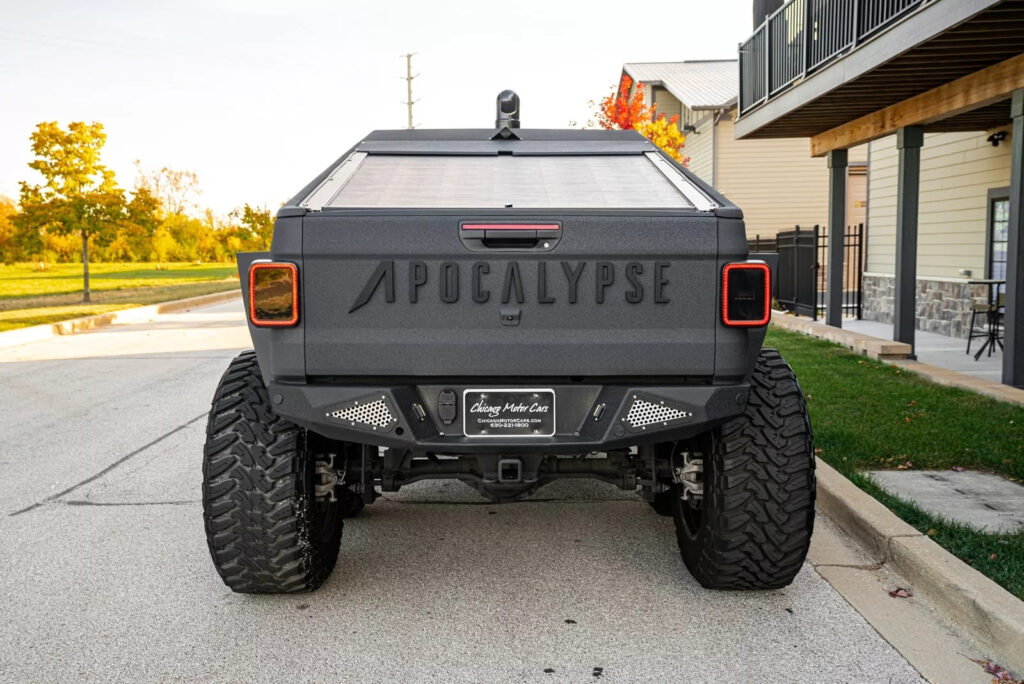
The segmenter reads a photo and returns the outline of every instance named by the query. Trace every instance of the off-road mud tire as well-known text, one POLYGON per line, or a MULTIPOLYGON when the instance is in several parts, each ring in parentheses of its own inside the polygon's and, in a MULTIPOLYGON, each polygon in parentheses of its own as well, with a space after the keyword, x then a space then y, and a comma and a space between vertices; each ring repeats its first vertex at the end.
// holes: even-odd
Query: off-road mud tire
POLYGON ((791 368, 775 349, 762 349, 751 379, 751 389, 744 414, 717 428, 708 440, 710 453, 704 453, 704 497, 697 522, 687 512, 690 504, 677 495, 673 500, 678 541, 685 566, 703 587, 719 589, 772 589, 788 586, 803 565, 813 529, 815 492, 814 459, 811 430, 802 391, 791 368))
POLYGON ((206 534, 213 562, 226 585, 238 593, 280 593, 314 590, 328 577, 337 560, 343 523, 339 503, 314 498, 314 454, 307 448, 306 431, 274 414, 253 350, 245 352, 232 360, 217 389, 208 420, 203 469, 203 503, 206 534))

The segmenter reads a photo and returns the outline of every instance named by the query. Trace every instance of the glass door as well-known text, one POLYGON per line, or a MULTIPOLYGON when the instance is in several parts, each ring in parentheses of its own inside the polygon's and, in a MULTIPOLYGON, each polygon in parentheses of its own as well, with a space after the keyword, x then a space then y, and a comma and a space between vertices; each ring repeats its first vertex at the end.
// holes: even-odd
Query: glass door
POLYGON ((990 230, 989 239, 990 243, 989 249, 988 278, 1002 280, 1006 278, 1006 270, 1009 212, 1009 198, 991 198, 989 209, 990 213, 989 220, 990 230))

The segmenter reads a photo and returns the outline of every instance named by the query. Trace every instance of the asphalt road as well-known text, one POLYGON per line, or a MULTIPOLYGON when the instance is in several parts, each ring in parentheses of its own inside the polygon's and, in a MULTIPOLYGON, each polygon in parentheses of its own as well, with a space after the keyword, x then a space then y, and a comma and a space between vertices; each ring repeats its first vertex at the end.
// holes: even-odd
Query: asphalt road
POLYGON ((158 680, 474 681, 919 682, 919 675, 809 564, 786 590, 761 593, 706 591, 689 578, 676 550, 672 525, 633 495, 588 482, 553 485, 539 491, 534 502, 492 506, 458 482, 424 483, 387 496, 346 525, 340 563, 324 586, 313 594, 267 597, 234 596, 219 580, 206 551, 199 499, 204 419, 215 384, 230 358, 249 343, 238 302, 136 324, 0 350, 0 677, 3 681, 158 680))

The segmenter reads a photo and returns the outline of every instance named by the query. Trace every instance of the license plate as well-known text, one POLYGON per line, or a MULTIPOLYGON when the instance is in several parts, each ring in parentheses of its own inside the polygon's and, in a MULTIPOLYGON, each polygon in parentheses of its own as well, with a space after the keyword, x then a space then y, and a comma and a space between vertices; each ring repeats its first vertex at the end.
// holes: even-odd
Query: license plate
POLYGON ((552 436, 555 432, 555 392, 551 389, 468 389, 463 392, 463 416, 464 432, 467 436, 482 437, 500 437, 513 436, 532 437, 552 436))

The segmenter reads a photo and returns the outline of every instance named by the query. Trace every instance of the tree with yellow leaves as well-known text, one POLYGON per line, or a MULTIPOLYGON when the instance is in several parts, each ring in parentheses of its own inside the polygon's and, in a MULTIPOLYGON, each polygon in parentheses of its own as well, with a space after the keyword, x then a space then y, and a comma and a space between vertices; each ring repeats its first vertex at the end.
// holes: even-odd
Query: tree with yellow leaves
POLYGON ((43 183, 37 184, 22 181, 20 197, 21 212, 14 217, 14 225, 24 231, 38 235, 49 233, 59 236, 76 235, 80 237, 83 266, 83 302, 90 302, 89 275, 89 248, 91 240, 107 244, 113 239, 124 212, 125 202, 123 191, 117 186, 113 172, 100 162, 100 153, 107 139, 101 123, 71 122, 65 130, 55 122, 39 123, 31 136, 32 150, 36 158, 28 165, 42 176, 43 183))
POLYGON ((678 128, 678 116, 667 117, 663 114, 656 115, 657 103, 647 106, 645 102, 645 84, 639 83, 636 87, 631 97, 629 93, 633 83, 629 76, 623 75, 618 87, 597 103, 597 124, 608 130, 635 130, 647 138, 677 161, 686 165, 690 159, 682 155, 686 137, 678 128))

